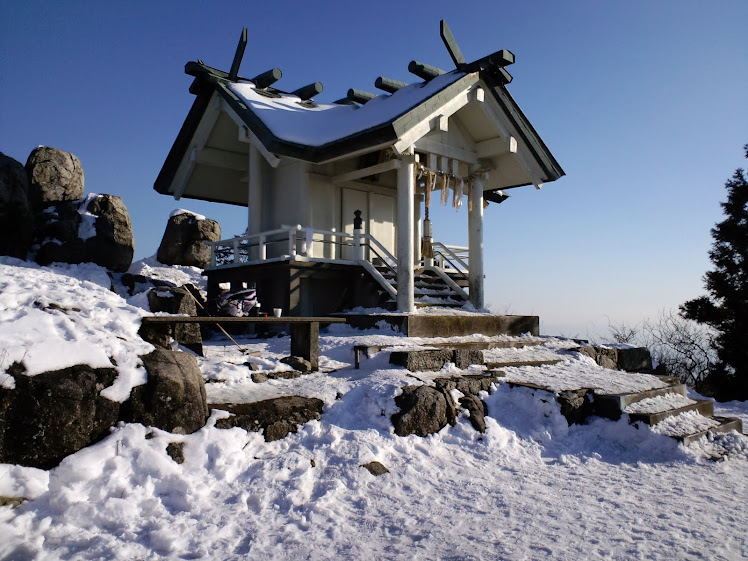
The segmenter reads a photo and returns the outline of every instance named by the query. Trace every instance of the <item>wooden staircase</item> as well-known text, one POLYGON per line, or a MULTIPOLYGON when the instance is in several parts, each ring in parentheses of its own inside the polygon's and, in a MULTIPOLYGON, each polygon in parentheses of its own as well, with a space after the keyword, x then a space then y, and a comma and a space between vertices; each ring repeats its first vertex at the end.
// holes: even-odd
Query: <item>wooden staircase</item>
MULTIPOLYGON (((414 276, 414 298, 416 307, 432 307, 461 308, 468 300, 450 286, 432 270, 416 269, 414 276)), ((397 276, 393 270, 385 266, 377 266, 376 268, 388 284, 397 290, 397 276)), ((379 294, 382 307, 392 310, 396 309, 396 301, 384 289, 380 289, 379 294)), ((455 284, 467 292, 468 281, 459 274, 451 273, 446 273, 455 284)))

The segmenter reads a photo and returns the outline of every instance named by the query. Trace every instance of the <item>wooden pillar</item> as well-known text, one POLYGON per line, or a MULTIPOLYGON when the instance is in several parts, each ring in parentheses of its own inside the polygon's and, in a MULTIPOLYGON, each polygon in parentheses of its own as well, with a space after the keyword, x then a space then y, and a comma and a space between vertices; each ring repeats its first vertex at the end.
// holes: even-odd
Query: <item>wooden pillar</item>
POLYGON ((415 195, 414 204, 414 225, 413 232, 414 254, 414 267, 419 267, 421 259, 422 224, 421 205, 421 199, 424 198, 420 195, 415 195))
POLYGON ((414 164, 415 160, 413 146, 403 154, 401 159, 402 165, 397 171, 398 176, 397 211, 397 311, 410 313, 415 310, 414 299, 414 219, 415 187, 414 164))
POLYGON ((261 216, 262 218, 262 157, 259 151, 254 145, 250 144, 249 149, 248 193, 248 233, 257 233, 262 231, 261 216))
POLYGON ((470 184, 472 204, 472 208, 469 212, 468 218, 469 238, 469 293, 470 301, 476 309, 484 309, 484 276, 483 253, 483 182, 482 177, 476 177, 470 184))

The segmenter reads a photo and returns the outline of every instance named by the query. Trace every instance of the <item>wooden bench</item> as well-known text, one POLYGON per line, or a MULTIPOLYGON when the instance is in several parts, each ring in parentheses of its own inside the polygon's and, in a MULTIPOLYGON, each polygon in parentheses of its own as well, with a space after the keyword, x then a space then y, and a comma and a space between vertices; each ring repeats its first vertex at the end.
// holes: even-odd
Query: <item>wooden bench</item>
POLYGON ((177 324, 214 324, 218 325, 237 324, 290 324, 291 336, 291 355, 302 357, 310 362, 313 371, 317 371, 319 367, 319 324, 346 323, 345 318, 325 317, 210 317, 178 316, 170 315, 168 316, 146 316, 142 318, 143 326, 155 327, 160 326, 169 326, 177 324))

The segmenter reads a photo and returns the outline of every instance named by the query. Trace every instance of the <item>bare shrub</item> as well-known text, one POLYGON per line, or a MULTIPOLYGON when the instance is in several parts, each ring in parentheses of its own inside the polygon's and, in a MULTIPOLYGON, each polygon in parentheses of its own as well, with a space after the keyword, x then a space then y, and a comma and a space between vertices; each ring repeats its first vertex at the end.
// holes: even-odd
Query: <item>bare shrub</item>
POLYGON ((714 341, 716 334, 715 330, 703 324, 684 318, 672 310, 662 310, 654 321, 649 319, 632 327, 623 323, 613 323, 609 324, 610 336, 609 342, 647 347, 657 363, 664 366, 669 374, 677 377, 684 383, 697 389, 717 360, 717 356, 714 341))

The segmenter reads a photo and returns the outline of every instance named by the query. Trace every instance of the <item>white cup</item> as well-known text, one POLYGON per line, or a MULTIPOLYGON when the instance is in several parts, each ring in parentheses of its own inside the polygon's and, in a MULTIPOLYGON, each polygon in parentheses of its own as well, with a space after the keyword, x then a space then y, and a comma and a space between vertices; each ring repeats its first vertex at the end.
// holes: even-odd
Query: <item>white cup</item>
POLYGON ((275 317, 281 317, 282 313, 282 309, 280 308, 273 308, 273 313, 275 317))

